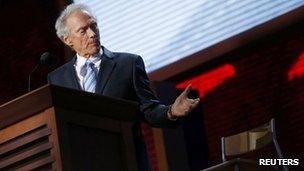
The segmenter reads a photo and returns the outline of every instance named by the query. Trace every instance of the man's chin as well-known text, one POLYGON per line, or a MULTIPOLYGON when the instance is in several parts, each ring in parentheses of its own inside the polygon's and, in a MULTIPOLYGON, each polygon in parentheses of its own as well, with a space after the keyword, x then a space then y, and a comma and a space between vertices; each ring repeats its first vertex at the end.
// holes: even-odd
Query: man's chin
POLYGON ((95 55, 99 53, 100 51, 100 46, 97 46, 95 47, 90 50, 90 54, 95 55))

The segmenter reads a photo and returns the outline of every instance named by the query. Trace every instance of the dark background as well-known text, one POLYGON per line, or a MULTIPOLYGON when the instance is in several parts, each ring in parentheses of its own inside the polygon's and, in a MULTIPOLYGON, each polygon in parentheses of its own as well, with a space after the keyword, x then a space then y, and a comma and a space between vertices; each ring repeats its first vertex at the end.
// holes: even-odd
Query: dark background
MULTIPOLYGON (((303 110, 304 98, 304 23, 303 20, 254 41, 217 58, 217 59, 190 70, 169 80, 175 82, 178 87, 183 87, 190 82, 195 90, 207 93, 201 95, 201 99, 203 108, 204 126, 206 130, 211 162, 216 164, 221 162, 220 139, 223 136, 229 136, 250 129, 267 122, 272 118, 275 118, 277 123, 278 140, 283 152, 284 158, 300 158, 300 166, 294 167, 290 167, 294 170, 303 170, 304 150, 303 144, 304 140, 304 112, 303 110), (206 86, 215 84, 216 80, 223 78, 226 74, 229 77, 210 90, 206 90, 206 86), (225 65, 233 66, 235 73, 231 77, 229 73, 232 71, 223 69, 225 65), (221 67, 223 72, 218 72, 221 67), (297 73, 292 77, 293 73, 297 73)), ((269 158, 269 157, 276 158, 274 148, 270 148, 262 151, 260 157, 269 158)))

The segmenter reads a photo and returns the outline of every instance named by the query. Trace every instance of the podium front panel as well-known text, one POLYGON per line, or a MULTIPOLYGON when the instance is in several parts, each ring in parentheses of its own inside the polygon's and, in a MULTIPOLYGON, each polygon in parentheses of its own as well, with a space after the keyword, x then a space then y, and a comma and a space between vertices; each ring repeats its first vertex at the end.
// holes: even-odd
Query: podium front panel
POLYGON ((60 147, 62 154, 62 162, 64 170, 133 170, 137 170, 137 164, 135 156, 131 126, 127 127, 125 122, 109 118, 96 116, 89 113, 85 113, 77 111, 72 111, 61 108, 55 108, 58 128, 58 132, 60 147))

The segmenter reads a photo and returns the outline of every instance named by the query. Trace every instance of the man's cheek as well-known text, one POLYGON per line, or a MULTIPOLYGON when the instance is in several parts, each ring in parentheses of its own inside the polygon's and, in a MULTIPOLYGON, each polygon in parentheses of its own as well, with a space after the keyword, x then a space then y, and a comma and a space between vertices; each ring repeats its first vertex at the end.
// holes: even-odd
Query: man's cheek
POLYGON ((89 44, 87 39, 83 39, 82 42, 83 49, 86 49, 87 48, 89 44))

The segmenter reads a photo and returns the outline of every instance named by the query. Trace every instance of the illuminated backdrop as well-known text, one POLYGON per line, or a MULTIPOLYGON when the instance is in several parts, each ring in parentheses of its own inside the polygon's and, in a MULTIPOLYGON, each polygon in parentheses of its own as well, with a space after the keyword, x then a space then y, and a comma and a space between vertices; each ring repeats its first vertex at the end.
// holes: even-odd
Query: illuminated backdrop
POLYGON ((91 8, 98 19, 102 43, 111 50, 116 51, 121 51, 139 54, 144 58, 146 66, 148 72, 154 71, 167 65, 220 42, 272 19, 288 12, 304 4, 304 0, 204 0, 174 0, 170 1, 164 0, 75 0, 76 3, 82 3, 87 4, 91 8))

